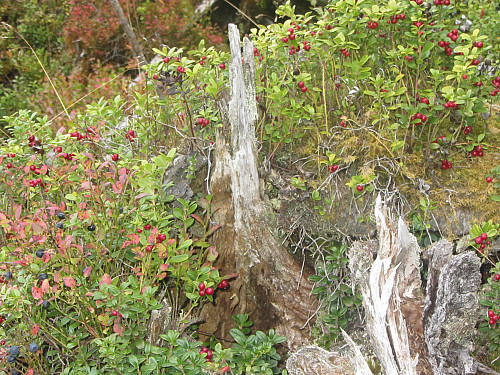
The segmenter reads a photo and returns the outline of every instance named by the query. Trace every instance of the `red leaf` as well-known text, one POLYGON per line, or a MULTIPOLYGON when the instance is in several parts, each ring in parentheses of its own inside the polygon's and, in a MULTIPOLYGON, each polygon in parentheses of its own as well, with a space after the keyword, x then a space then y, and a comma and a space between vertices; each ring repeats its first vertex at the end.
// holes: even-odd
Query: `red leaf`
POLYGON ((43 295, 43 291, 39 288, 37 287, 33 287, 32 290, 32 294, 34 299, 39 300, 37 299, 42 299, 43 295))
POLYGON ((41 289, 43 293, 47 293, 50 289, 49 281, 50 280, 46 279, 42 281, 41 289))
POLYGON ((92 267, 90 266, 88 267, 86 267, 83 272, 83 275, 85 278, 89 276, 92 270, 92 267))
POLYGON ((91 185, 90 181, 83 181, 81 185, 82 189, 86 190, 90 190, 91 189, 91 185))
POLYGON ((64 279, 64 283, 67 287, 72 288, 76 286, 76 282, 74 278, 70 277, 65 277, 64 279))
POLYGON ((113 325, 113 329, 114 333, 120 334, 118 335, 122 337, 123 337, 123 330, 119 323, 118 324, 118 320, 115 320, 113 325))
POLYGON ((134 199, 137 201, 138 200, 151 194, 147 193, 142 193, 137 195, 136 195, 134 199))
POLYGON ((216 226, 212 226, 208 231, 206 235, 207 237, 214 233, 217 229, 218 229, 223 225, 214 225, 216 226))
POLYGON ((112 280, 110 276, 108 275, 110 274, 104 274, 102 278, 102 281, 98 284, 100 285, 104 283, 108 285, 111 285, 112 284, 112 280))
POLYGON ((203 226, 205 225, 203 221, 199 216, 195 214, 191 214, 191 216, 203 226))
POLYGON ((32 336, 36 336, 38 334, 40 326, 38 325, 40 324, 35 324, 31 327, 30 332, 32 336))
POLYGON ((61 281, 62 277, 60 271, 56 271, 58 272, 55 272, 54 277, 54 281, 55 283, 59 283, 61 281))
POLYGON ((168 268, 168 264, 161 264, 160 266, 160 270, 163 271, 167 271, 168 268))
POLYGON ((22 209, 22 205, 20 205, 16 208, 15 215, 15 219, 18 220, 19 220, 19 219, 21 215, 22 209))

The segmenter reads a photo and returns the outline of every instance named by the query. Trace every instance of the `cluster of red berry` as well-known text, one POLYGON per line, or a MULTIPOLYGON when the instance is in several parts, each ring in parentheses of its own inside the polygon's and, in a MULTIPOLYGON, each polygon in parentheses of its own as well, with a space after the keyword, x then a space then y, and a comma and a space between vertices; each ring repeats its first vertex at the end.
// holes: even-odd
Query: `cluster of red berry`
POLYGON ((455 43, 459 36, 459 33, 457 29, 454 29, 448 33, 447 36, 449 38, 455 43))
POLYGON ((329 173, 333 173, 337 171, 338 169, 338 165, 329 165, 328 168, 329 173))
MULTIPOLYGON (((482 233, 481 236, 476 237, 474 240, 474 241, 479 247, 478 251, 482 252, 485 248, 486 246, 491 244, 492 243, 488 240, 488 236, 487 233, 482 233)), ((496 281, 498 281, 497 279, 496 281)), ((496 278, 496 275, 495 276, 496 278)))
POLYGON ((451 56, 453 53, 453 51, 451 47, 450 46, 450 42, 446 41, 439 41, 437 45, 443 48, 444 48, 444 52, 449 56, 451 56))
POLYGON ((404 20, 406 17, 404 13, 396 15, 391 15, 389 20, 387 20, 387 24, 397 24, 398 20, 404 20))
POLYGON ((499 316, 494 313, 494 311, 490 310, 488 312, 489 324, 492 325, 493 325, 498 321, 499 317, 499 316))
POLYGON ((368 28, 372 29, 376 29, 378 26, 378 22, 374 21, 372 22, 373 21, 368 21, 367 26, 368 28))
POLYGON ((466 135, 468 135, 472 130, 472 126, 468 125, 468 126, 463 127, 464 133, 466 135))
POLYGON ((206 288, 206 286, 203 282, 198 285, 199 292, 197 293, 201 296, 208 295, 213 295, 214 293, 214 289, 210 287, 206 288))
POLYGON ((483 157, 484 155, 484 151, 482 146, 480 145, 479 145, 475 147, 471 153, 471 156, 474 157, 483 157))
POLYGON ((445 103, 444 102, 444 107, 447 108, 457 108, 458 106, 454 101, 450 101, 445 103))
POLYGON ((340 51, 345 57, 349 57, 349 52, 345 49, 340 49, 340 51))
POLYGON ((208 125, 210 121, 206 118, 201 118, 201 117, 197 119, 198 126, 199 124, 202 128, 208 125))
POLYGON ((130 142, 134 142, 137 135, 136 134, 134 130, 128 130, 127 135, 126 133, 125 138, 129 140, 130 142))
POLYGON ((434 5, 438 6, 440 5, 449 6, 450 4, 450 0, 435 0, 433 1, 434 5))
POLYGON ((492 91, 490 93, 491 96, 496 96, 500 90, 500 76, 498 76, 492 80, 492 83, 495 87, 496 88, 492 91))
POLYGON ((422 114, 419 112, 414 115, 411 116, 411 121, 413 121, 417 119, 421 121, 417 123, 414 124, 418 126, 421 125, 427 121, 427 116, 422 114))
POLYGON ((453 166, 451 162, 445 159, 445 160, 442 161, 441 168, 443 170, 452 169, 453 166))
POLYGON ((299 81, 298 84, 298 86, 302 92, 307 92, 308 88, 307 87, 303 81, 299 81))

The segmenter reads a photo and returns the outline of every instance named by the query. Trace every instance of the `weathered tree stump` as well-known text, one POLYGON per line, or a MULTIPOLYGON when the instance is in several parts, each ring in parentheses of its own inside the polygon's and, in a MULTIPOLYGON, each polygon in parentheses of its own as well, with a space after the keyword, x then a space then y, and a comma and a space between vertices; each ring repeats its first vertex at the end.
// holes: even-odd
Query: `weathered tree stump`
POLYGON ((357 288, 361 291, 366 315, 366 329, 371 339, 373 349, 385 371, 389 375, 434 374, 438 375, 455 374, 476 374, 477 365, 470 355, 477 316, 478 302, 477 293, 480 283, 480 261, 476 254, 470 252, 452 256, 452 244, 445 240, 435 243, 429 250, 430 257, 426 297, 423 296, 420 275, 420 249, 414 236, 410 233, 401 218, 395 223, 386 207, 378 196, 375 207, 375 214, 378 231, 378 241, 357 242, 352 247, 349 254, 351 271, 357 288))
POLYGON ((228 110, 231 127, 231 146, 227 144, 222 132, 217 135, 214 165, 210 189, 213 196, 214 218, 223 227, 214 234, 214 242, 219 255, 217 265, 221 267, 223 273, 237 272, 239 277, 230 283, 230 292, 217 294, 214 305, 206 305, 202 313, 208 322, 200 327, 200 331, 228 339, 229 329, 235 326, 231 316, 238 313, 248 313, 257 329, 265 331, 272 328, 279 334, 287 336, 289 347, 295 347, 306 343, 309 338, 309 331, 305 328, 310 314, 314 311, 315 299, 310 295, 312 285, 302 267, 286 249, 278 243, 274 236, 272 211, 266 205, 261 197, 254 127, 257 119, 257 108, 255 98, 255 69, 252 43, 245 37, 243 44, 243 63, 238 28, 234 25, 229 25, 229 36, 231 51, 230 77, 231 97, 228 110))

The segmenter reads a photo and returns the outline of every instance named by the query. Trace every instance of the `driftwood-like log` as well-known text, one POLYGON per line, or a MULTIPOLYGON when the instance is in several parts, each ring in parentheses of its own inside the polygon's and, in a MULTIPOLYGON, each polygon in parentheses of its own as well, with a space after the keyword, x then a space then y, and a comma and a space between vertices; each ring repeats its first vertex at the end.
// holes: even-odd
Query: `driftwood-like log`
POLYGON ((396 222, 391 215, 379 196, 374 207, 378 231, 378 241, 357 242, 352 247, 349 254, 351 270, 356 287, 361 291, 366 315, 366 329, 371 339, 374 351, 387 375, 433 374, 438 375, 457 375, 476 374, 477 365, 470 355, 477 316, 478 302, 477 293, 480 283, 479 258, 472 252, 452 256, 453 245, 444 239, 429 248, 429 267, 426 298, 422 292, 420 274, 420 249, 415 238, 409 231, 401 218, 396 222))
POLYGON ((243 44, 243 60, 239 33, 236 25, 229 25, 229 36, 231 52, 231 61, 229 69, 231 89, 231 97, 228 110, 231 129, 231 144, 229 148, 221 131, 217 136, 214 160, 215 165, 211 180, 211 190, 213 197, 213 205, 217 210, 214 215, 215 221, 223 226, 214 234, 214 240, 219 256, 218 264, 224 273, 237 272, 239 277, 230 283, 230 292, 218 293, 215 305, 207 305, 203 312, 207 322, 199 330, 227 339, 229 330, 235 325, 230 316, 239 313, 248 313, 256 328, 264 331, 274 328, 278 334, 287 336, 289 346, 293 347, 307 343, 310 333, 304 328, 316 302, 310 294, 312 286, 301 266, 287 250, 276 241, 274 236, 272 210, 268 208, 261 198, 255 135, 255 125, 257 118, 257 109, 255 97, 255 69, 252 43, 245 37, 243 44))

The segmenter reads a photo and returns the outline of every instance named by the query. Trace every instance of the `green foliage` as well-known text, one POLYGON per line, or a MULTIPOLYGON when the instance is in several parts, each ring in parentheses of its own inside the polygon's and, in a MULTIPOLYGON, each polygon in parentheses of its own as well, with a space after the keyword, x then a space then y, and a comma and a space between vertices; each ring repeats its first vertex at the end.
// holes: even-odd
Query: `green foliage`
POLYGON ((323 251, 318 259, 316 269, 316 275, 312 275, 309 279, 316 283, 312 293, 317 296, 321 306, 317 321, 318 339, 319 343, 328 348, 332 343, 342 339, 341 329, 347 329, 348 325, 356 319, 361 302, 361 295, 355 294, 350 283, 350 273, 348 267, 349 260, 346 253, 347 247, 345 244, 340 246, 332 246, 323 251))
MULTIPOLYGON (((171 308, 172 328, 177 329, 186 323, 195 308, 214 299, 215 295, 200 295, 197 288, 200 282, 216 291, 222 278, 213 264, 219 254, 207 241, 218 227, 210 225, 211 197, 207 196, 198 203, 179 199, 175 202, 166 190, 173 184, 163 179, 176 154, 176 149, 151 154, 149 146, 141 147, 149 156, 145 158, 138 149, 145 137, 139 133, 115 130, 123 117, 124 100, 117 96, 113 101, 100 101, 76 118, 72 126, 85 129, 81 134, 77 131, 53 133, 47 118, 24 110, 6 119, 12 135, 0 149, 0 191, 3 198, 0 207, 0 265, 10 275, 0 287, 2 291, 1 316, 6 318, 0 329, 0 337, 7 339, 9 345, 25 347, 33 341, 46 352, 43 356, 22 352, 24 362, 12 364, 19 369, 40 369, 40 373, 137 373, 137 365, 124 359, 138 357, 141 373, 162 373, 177 365, 167 361, 167 349, 155 348, 146 342, 147 324, 151 311, 163 307, 157 299, 159 287, 166 290, 166 298, 171 308), (195 225, 199 236, 193 237, 191 230, 195 225), (60 356, 66 359, 62 362, 55 359, 60 356)), ((199 373, 199 366, 206 362, 195 352, 183 363, 189 373, 199 373)), ((186 346, 194 345, 183 338, 178 340, 179 361, 185 361, 186 346)), ((231 273, 225 279, 237 276, 231 273)))
POLYGON ((500 311, 500 263, 497 263, 490 271, 491 275, 488 279, 488 284, 483 297, 481 300, 481 305, 488 309, 484 311, 485 322, 482 323, 479 330, 484 336, 488 342, 490 352, 497 352, 500 347, 500 331, 498 322, 498 315, 500 311))

